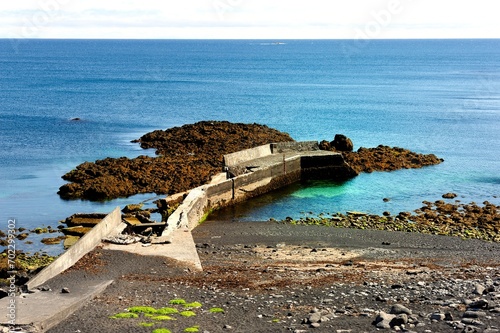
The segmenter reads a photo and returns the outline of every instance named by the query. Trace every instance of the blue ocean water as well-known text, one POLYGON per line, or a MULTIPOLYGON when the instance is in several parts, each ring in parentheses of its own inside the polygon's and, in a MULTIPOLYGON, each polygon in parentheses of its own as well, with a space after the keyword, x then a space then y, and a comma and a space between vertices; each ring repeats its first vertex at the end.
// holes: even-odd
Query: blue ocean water
MULTIPOLYGON (((106 157, 133 156, 152 154, 129 142, 152 130, 168 128, 207 119, 264 124, 289 133, 297 140, 332 140, 336 133, 346 134, 356 146, 373 147, 380 144, 404 147, 421 153, 433 153, 446 160, 443 164, 418 170, 365 174, 345 183, 315 182, 294 185, 282 191, 265 196, 220 215, 247 221, 300 216, 301 212, 332 212, 352 210, 380 213, 386 210, 394 212, 419 208, 422 200, 437 201, 444 192, 455 192, 463 202, 500 202, 500 40, 382 40, 366 41, 320 40, 253 41, 249 40, 24 40, 18 41, 0 40, 0 225, 7 227, 7 219, 15 218, 19 227, 58 226, 58 221, 76 212, 108 212, 118 205, 150 199, 154 194, 99 203, 78 200, 62 201, 55 192, 64 182, 60 177, 80 163, 106 157), (77 116, 82 121, 70 121, 77 116)), ((54 251, 49 247, 43 247, 30 235, 33 245, 19 244, 21 248, 54 251)))

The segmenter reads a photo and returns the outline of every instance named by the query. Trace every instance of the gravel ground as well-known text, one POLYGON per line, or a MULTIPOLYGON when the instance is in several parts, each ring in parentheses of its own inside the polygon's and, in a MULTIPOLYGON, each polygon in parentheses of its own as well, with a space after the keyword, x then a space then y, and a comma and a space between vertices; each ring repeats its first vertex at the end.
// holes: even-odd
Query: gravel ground
POLYGON ((52 333, 87 332, 150 332, 163 327, 174 333, 186 331, 213 332, 373 332, 382 331, 433 332, 500 332, 500 244, 451 237, 391 232, 343 229, 311 226, 297 226, 274 223, 245 223, 209 221, 194 229, 193 234, 204 269, 202 273, 172 260, 159 257, 141 257, 119 251, 97 250, 87 256, 68 272, 46 283, 52 289, 67 286, 70 290, 84 286, 86 281, 98 279, 115 279, 114 283, 102 294, 48 332, 52 333), (191 309, 195 316, 187 317, 178 313, 170 315, 174 320, 159 321, 139 312, 138 318, 114 319, 108 318, 133 306, 168 307, 181 311, 191 309), (187 305, 169 303, 178 299, 202 303, 187 305), (140 323, 154 324, 145 328, 140 323), (224 312, 212 312, 218 307, 224 312))

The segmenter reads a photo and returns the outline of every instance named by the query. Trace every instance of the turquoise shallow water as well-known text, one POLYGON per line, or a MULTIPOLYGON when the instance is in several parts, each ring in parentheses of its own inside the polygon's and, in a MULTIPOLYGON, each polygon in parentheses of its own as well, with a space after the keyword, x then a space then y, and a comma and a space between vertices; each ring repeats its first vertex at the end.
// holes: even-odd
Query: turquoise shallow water
MULTIPOLYGON (((44 225, 57 226, 58 221, 75 212, 111 211, 115 206, 150 198, 155 195, 99 203, 61 200, 55 192, 65 182, 59 177, 80 163, 106 157, 133 156, 150 153, 129 142, 152 130, 168 128, 207 119, 262 123, 289 133, 297 140, 331 140, 336 133, 343 133, 352 139, 356 147, 372 147, 380 144, 404 147, 421 153, 433 153, 446 160, 442 165, 417 170, 364 174, 344 184, 321 182, 296 184, 285 190, 268 195, 220 215, 225 218, 251 221, 298 216, 303 212, 329 212, 355 210, 373 212, 411 210, 420 207, 422 200, 437 200, 446 192, 456 192, 462 201, 500 203, 500 40, 391 40, 371 41, 352 52, 353 41, 286 41, 279 45, 265 41, 24 40, 15 51, 9 40, 0 40, 0 208, 0 223, 16 217, 20 226, 31 228, 44 225), (69 120, 75 117, 82 118, 78 123, 69 120), (385 197, 392 199, 386 203, 381 200, 385 197)), ((30 245, 22 243, 18 246, 35 250, 40 244, 30 245)))

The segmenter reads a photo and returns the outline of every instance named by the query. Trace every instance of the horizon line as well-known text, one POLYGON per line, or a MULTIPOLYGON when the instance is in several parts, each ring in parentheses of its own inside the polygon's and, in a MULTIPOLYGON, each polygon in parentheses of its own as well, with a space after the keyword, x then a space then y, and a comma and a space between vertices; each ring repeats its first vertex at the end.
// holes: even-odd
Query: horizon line
POLYGON ((277 41, 285 40, 286 41, 315 40, 363 40, 367 41, 376 40, 500 40, 500 37, 469 37, 465 38, 455 37, 421 37, 399 38, 217 38, 219 37, 211 38, 187 37, 179 38, 175 37, 169 38, 137 38, 133 37, 127 38, 105 37, 101 38, 85 37, 34 37, 30 38, 16 37, 0 37, 0 40, 78 40, 232 40, 237 41, 254 40, 277 41))

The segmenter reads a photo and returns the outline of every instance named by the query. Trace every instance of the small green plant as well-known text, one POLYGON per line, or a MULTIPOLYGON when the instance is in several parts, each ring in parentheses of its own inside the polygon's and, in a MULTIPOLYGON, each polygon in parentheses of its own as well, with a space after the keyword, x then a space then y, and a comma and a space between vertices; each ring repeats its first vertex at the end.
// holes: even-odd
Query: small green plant
POLYGON ((184 328, 184 332, 199 332, 199 327, 198 325, 194 325, 196 326, 189 327, 185 329, 184 328))
POLYGON ((163 315, 167 315, 180 313, 178 312, 180 311, 175 308, 169 307, 164 307, 157 310, 156 309, 156 314, 163 315))
POLYGON ((278 319, 274 319, 273 318, 272 323, 278 323, 281 321, 278 319))
POLYGON ((211 308, 209 310, 210 313, 225 313, 225 310, 221 308, 215 307, 211 308))
POLYGON ((128 312, 124 312, 122 313, 118 313, 114 315, 109 317, 109 318, 114 319, 133 318, 138 318, 138 315, 135 313, 128 312))
POLYGON ((201 218, 199 222, 199 224, 201 224, 206 221, 209 216, 209 215, 213 213, 214 212, 210 209, 209 211, 205 212, 203 216, 201 218))
POLYGON ((187 303, 184 299, 173 299, 169 301, 169 304, 176 305, 183 305, 187 303))
POLYGON ((197 301, 189 303, 184 304, 184 307, 187 308, 197 308, 202 307, 202 304, 199 302, 195 302, 197 301))
POLYGON ((147 306, 135 306, 133 307, 128 308, 129 313, 130 312, 137 313, 144 313, 153 314, 157 312, 157 311, 155 308, 147 306))
POLYGON ((158 315, 156 316, 149 317, 153 320, 164 321, 172 320, 176 320, 175 319, 167 315, 158 315))
POLYGON ((172 333, 171 331, 165 328, 160 328, 153 330, 152 333, 172 333))
POLYGON ((191 317, 196 316, 196 313, 192 311, 186 310, 188 311, 184 311, 180 312, 180 315, 184 317, 191 317))
POLYGON ((138 326, 145 327, 151 327, 155 325, 154 323, 143 322, 138 324, 140 325, 138 326))

